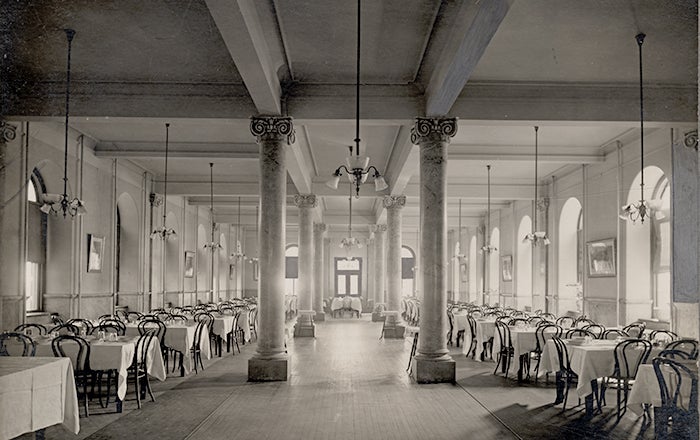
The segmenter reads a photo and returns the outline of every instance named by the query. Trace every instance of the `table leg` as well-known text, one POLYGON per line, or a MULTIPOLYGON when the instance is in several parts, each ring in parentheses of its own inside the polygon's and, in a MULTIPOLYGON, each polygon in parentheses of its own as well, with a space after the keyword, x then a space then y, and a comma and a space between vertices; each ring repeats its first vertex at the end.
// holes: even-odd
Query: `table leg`
POLYGON ((594 397, 593 393, 590 394, 585 396, 585 417, 590 419, 593 415, 593 401, 594 397))
POLYGON ((42 429, 35 431, 34 436, 35 440, 45 440, 45 430, 43 427, 42 429))
POLYGON ((116 404, 116 409, 117 413, 122 413, 123 411, 123 401, 117 397, 116 404))
POLYGON ((555 372, 556 397, 555 400, 554 405, 564 402, 564 396, 565 384, 560 371, 555 372))

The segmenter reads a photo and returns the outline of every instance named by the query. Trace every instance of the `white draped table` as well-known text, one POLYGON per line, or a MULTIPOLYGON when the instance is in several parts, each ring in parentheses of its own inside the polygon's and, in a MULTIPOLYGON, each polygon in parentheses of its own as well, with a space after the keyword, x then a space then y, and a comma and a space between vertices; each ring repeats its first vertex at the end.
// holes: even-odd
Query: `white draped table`
POLYGON ((76 435, 80 429, 77 395, 71 363, 68 358, 42 357, 11 357, 0 357, 0 440, 10 439, 25 433, 37 431, 53 425, 61 424, 76 435))

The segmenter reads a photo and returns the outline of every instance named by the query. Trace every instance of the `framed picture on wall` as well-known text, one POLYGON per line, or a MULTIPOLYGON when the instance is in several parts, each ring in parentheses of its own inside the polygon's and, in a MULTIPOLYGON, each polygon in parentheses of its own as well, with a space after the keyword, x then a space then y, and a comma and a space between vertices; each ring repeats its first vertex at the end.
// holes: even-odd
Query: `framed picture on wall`
POLYGON ((501 256, 502 270, 502 281, 512 281, 512 272, 513 264, 511 255, 501 256))
POLYGON ((195 252, 191 251, 185 251, 184 278, 194 278, 194 266, 195 252))
POLYGON ((616 255, 615 238, 606 239, 588 242, 586 246, 588 261, 588 272, 590 277, 612 277, 616 276, 616 255))
POLYGON ((88 234, 88 259, 87 272, 93 273, 97 272, 101 272, 102 264, 102 260, 104 249, 104 237, 92 234, 88 234))

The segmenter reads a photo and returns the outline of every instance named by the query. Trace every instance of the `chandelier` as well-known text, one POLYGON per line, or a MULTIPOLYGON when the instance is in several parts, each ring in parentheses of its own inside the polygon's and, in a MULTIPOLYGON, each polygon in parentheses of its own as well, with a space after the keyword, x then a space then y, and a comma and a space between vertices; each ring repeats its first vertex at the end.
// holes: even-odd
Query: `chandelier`
POLYGON ((538 195, 538 126, 534 126, 535 136, 535 159, 534 202, 535 206, 533 224, 532 222, 533 227, 532 231, 523 238, 523 242, 529 242, 533 245, 549 245, 550 241, 545 231, 537 231, 537 213, 539 200, 538 195))
POLYGON ((490 245, 490 226, 491 208, 490 177, 491 165, 487 165, 487 206, 486 227, 484 243, 480 250, 482 254, 486 254, 487 255, 497 251, 496 247, 490 245))
POLYGON ((76 32, 72 29, 64 29, 68 44, 67 57, 65 115, 64 161, 63 194, 43 194, 42 199, 43 203, 40 209, 43 213, 56 215, 62 213, 63 217, 81 215, 88 213, 84 204, 78 197, 72 198, 67 194, 68 186, 67 168, 68 154, 69 120, 70 88, 71 56, 72 41, 76 32))
POLYGON ((349 196, 349 215, 348 232, 348 236, 342 239, 339 246, 346 251, 346 260, 351 260, 350 253, 353 248, 358 248, 358 249, 363 247, 362 243, 356 238, 352 236, 352 201, 353 197, 351 188, 351 192, 349 196))
POLYGON ((216 224, 214 218, 213 195, 213 163, 209 163, 210 169, 210 206, 211 228, 211 238, 210 242, 205 244, 203 247, 213 252, 222 249, 221 243, 215 241, 215 228, 216 224))
POLYGON ((356 116, 355 139, 354 156, 352 146, 349 147, 350 151, 350 156, 346 158, 346 164, 342 165, 335 170, 331 179, 326 182, 327 186, 333 189, 337 189, 340 179, 344 171, 347 175, 349 180, 354 187, 355 197, 359 198, 360 187, 367 179, 370 173, 374 177, 375 191, 381 191, 388 188, 388 185, 376 167, 369 165, 370 159, 368 156, 360 155, 360 52, 360 35, 361 25, 360 12, 361 0, 358 0, 357 29, 356 77, 356 116))
POLYGON ((644 102, 643 91, 642 46, 645 38, 645 34, 641 33, 635 36, 637 42, 639 51, 639 80, 640 102, 640 154, 641 168, 640 199, 638 202, 625 205, 621 207, 620 219, 629 220, 634 224, 638 221, 643 224, 645 220, 650 218, 651 208, 648 202, 644 198, 644 102))
POLYGON ((459 217, 458 226, 457 239, 455 249, 455 253, 454 257, 457 259, 460 264, 466 262, 467 256, 461 253, 461 241, 462 219, 462 201, 463 200, 459 199, 459 217))
MULTIPOLYGON (((259 212, 259 207, 260 206, 256 205, 256 211, 255 230, 255 234, 256 240, 260 240, 258 238, 258 234, 259 212)), ((255 265, 258 261, 259 260, 257 256, 253 256, 255 257, 250 257, 246 260, 247 262, 255 265)), ((238 242, 237 246, 239 247, 238 252, 240 252, 240 242, 238 242)))
POLYGON ((240 221, 241 215, 241 198, 239 195, 238 200, 237 225, 236 226, 236 244, 234 252, 229 257, 236 262, 236 263, 241 260, 245 259, 245 254, 243 253, 240 238, 240 233, 241 225, 240 221))
POLYGON ((154 230, 150 235, 151 240, 159 238, 163 240, 167 240, 172 237, 176 237, 177 235, 174 229, 166 227, 167 205, 167 186, 168 164, 169 138, 169 129, 170 123, 165 124, 166 129, 165 142, 165 154, 164 177, 164 186, 162 226, 154 230))

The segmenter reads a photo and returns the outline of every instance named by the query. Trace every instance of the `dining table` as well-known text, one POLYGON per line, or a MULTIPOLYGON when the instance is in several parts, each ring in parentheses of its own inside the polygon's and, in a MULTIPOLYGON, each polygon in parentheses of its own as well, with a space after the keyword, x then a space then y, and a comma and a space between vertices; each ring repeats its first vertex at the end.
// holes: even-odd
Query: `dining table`
MULTIPOLYGON (((522 381, 526 373, 525 368, 527 365, 526 360, 530 353, 535 350, 537 345, 536 334, 537 327, 533 326, 521 326, 518 325, 509 327, 511 339, 511 343, 513 347, 513 360, 519 360, 519 366, 517 370, 517 377, 518 381, 522 381)), ((494 335, 492 353, 498 353, 501 348, 501 343, 500 338, 496 329, 494 329, 494 335)))
MULTIPOLYGON (((193 360, 190 351, 194 343, 196 323, 189 321, 187 322, 176 321, 167 323, 166 322, 165 345, 183 354, 183 361, 181 369, 181 376, 190 373, 194 367, 193 360)), ((201 338, 203 342, 200 348, 203 359, 211 359, 211 351, 210 344, 205 342, 209 341, 209 336, 208 327, 204 326, 201 338)), ((139 336, 138 323, 133 322, 126 324, 126 336, 139 336)))
POLYGON ((43 438, 45 428, 59 424, 74 434, 79 434, 80 427, 78 401, 72 365, 69 358, 41 357, 1 356, 0 361, 0 440, 10 439, 26 433, 35 432, 37 438, 43 438))
MULTIPOLYGON (((90 345, 89 367, 95 371, 108 371, 113 370, 117 371, 117 395, 118 401, 123 401, 126 395, 128 374, 128 369, 132 364, 134 359, 138 337, 133 335, 120 336, 112 340, 108 338, 104 339, 89 335, 83 337, 90 345)), ((162 353, 159 348, 160 344, 156 338, 151 344, 147 353, 146 365, 148 374, 162 382, 167 378, 162 353)), ((39 337, 34 339, 36 346, 36 356, 53 356, 52 341, 51 337, 39 337)), ((66 348, 67 353, 74 365, 76 356, 77 352, 73 352, 66 348)))
MULTIPOLYGON (((492 347, 490 346, 484 347, 487 345, 494 334, 495 328, 495 319, 481 318, 475 318, 476 328, 476 338, 475 359, 478 361, 482 361, 488 358, 492 359, 492 347)), ((465 341, 471 341, 472 336, 468 324, 465 330, 465 341)), ((465 342, 465 346, 468 348, 469 344, 465 342)))

